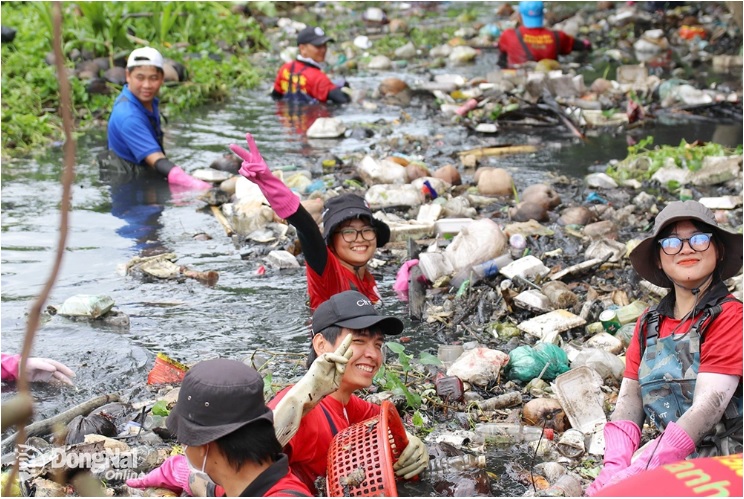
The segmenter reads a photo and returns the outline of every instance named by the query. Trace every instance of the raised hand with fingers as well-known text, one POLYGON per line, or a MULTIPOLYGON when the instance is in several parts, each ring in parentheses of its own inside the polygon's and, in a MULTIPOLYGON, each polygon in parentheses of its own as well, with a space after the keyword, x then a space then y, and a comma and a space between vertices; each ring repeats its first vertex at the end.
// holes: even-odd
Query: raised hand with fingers
POLYGON ((260 153, 251 134, 247 132, 246 139, 249 151, 235 144, 230 144, 230 149, 243 160, 239 173, 244 177, 256 183, 278 216, 285 219, 296 212, 300 203, 299 198, 280 180, 272 174, 260 153))
POLYGON ((298 430, 302 417, 318 404, 322 398, 338 389, 349 359, 354 354, 350 346, 353 338, 353 334, 348 334, 341 343, 335 352, 323 354, 316 359, 301 380, 291 388, 277 405, 274 411, 274 425, 277 438, 283 447, 290 440, 298 430))

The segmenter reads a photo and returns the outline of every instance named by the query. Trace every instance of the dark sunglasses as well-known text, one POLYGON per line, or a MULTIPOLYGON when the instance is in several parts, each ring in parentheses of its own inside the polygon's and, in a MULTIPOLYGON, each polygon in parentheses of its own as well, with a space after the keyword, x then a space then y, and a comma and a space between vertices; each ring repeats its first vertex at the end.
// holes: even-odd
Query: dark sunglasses
POLYGON ((712 235, 711 233, 698 233, 700 234, 695 234, 688 238, 671 237, 663 238, 658 241, 664 253, 671 256, 680 253, 685 242, 688 242, 691 249, 697 252, 702 252, 707 250, 710 246, 712 235))

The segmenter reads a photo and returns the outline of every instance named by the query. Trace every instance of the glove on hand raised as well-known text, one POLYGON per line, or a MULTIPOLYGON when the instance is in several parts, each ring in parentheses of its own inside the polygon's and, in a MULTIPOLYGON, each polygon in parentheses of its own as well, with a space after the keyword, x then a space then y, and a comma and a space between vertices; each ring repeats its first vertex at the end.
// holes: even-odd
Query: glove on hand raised
POLYGON ((300 201, 285 184, 271 173, 260 153, 251 134, 247 132, 246 139, 250 152, 235 144, 230 145, 230 149, 243 160, 239 173, 244 177, 256 183, 279 217, 286 219, 297 211, 300 201))
POLYGON ((685 430, 674 422, 670 422, 661 435, 649 443, 643 452, 628 468, 614 475, 607 485, 613 485, 620 482, 625 479, 646 470, 650 470, 662 465, 677 462, 682 460, 695 451, 695 443, 685 431, 685 430))
POLYGON ((633 453, 639 446, 641 430, 635 422, 628 420, 620 420, 606 423, 604 429, 605 449, 603 469, 591 485, 586 489, 586 496, 592 496, 600 490, 619 472, 623 471, 629 466, 633 453))
POLYGON ((315 360, 306 374, 291 388, 277 405, 274 411, 274 425, 277 438, 282 446, 286 445, 298 430, 302 417, 310 411, 322 398, 338 389, 347 364, 354 352, 350 347, 353 338, 353 334, 348 334, 334 353, 324 353, 315 360))
POLYGON ((425 444, 417 437, 406 431, 406 433, 409 443, 403 451, 393 467, 396 475, 405 479, 412 478, 428 468, 429 458, 428 450, 425 444))

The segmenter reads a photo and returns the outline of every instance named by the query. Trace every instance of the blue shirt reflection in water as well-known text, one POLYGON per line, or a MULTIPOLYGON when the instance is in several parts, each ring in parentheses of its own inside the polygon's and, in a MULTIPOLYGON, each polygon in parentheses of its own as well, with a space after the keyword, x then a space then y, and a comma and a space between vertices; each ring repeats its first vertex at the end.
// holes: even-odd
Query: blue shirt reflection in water
POLYGON ((101 180, 110 185, 111 199, 111 214, 127 223, 116 230, 116 234, 134 241, 134 248, 144 256, 161 253, 167 250, 158 239, 158 232, 163 226, 160 220, 160 216, 171 197, 171 193, 167 181, 157 174, 143 169, 137 176, 121 175, 107 176, 105 170, 101 169, 101 180))

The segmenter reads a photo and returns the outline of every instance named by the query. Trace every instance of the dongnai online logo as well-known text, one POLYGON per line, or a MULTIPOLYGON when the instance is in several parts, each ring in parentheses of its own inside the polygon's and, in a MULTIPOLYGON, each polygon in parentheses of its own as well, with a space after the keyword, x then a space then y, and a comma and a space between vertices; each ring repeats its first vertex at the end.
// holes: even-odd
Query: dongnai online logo
POLYGON ((125 451, 118 449, 103 449, 92 451, 79 450, 73 449, 67 450, 57 447, 47 450, 41 450, 32 446, 24 445, 18 445, 17 456, 22 468, 42 468, 48 465, 53 469, 85 469, 107 480, 125 480, 140 477, 135 470, 138 464, 136 448, 125 451))

